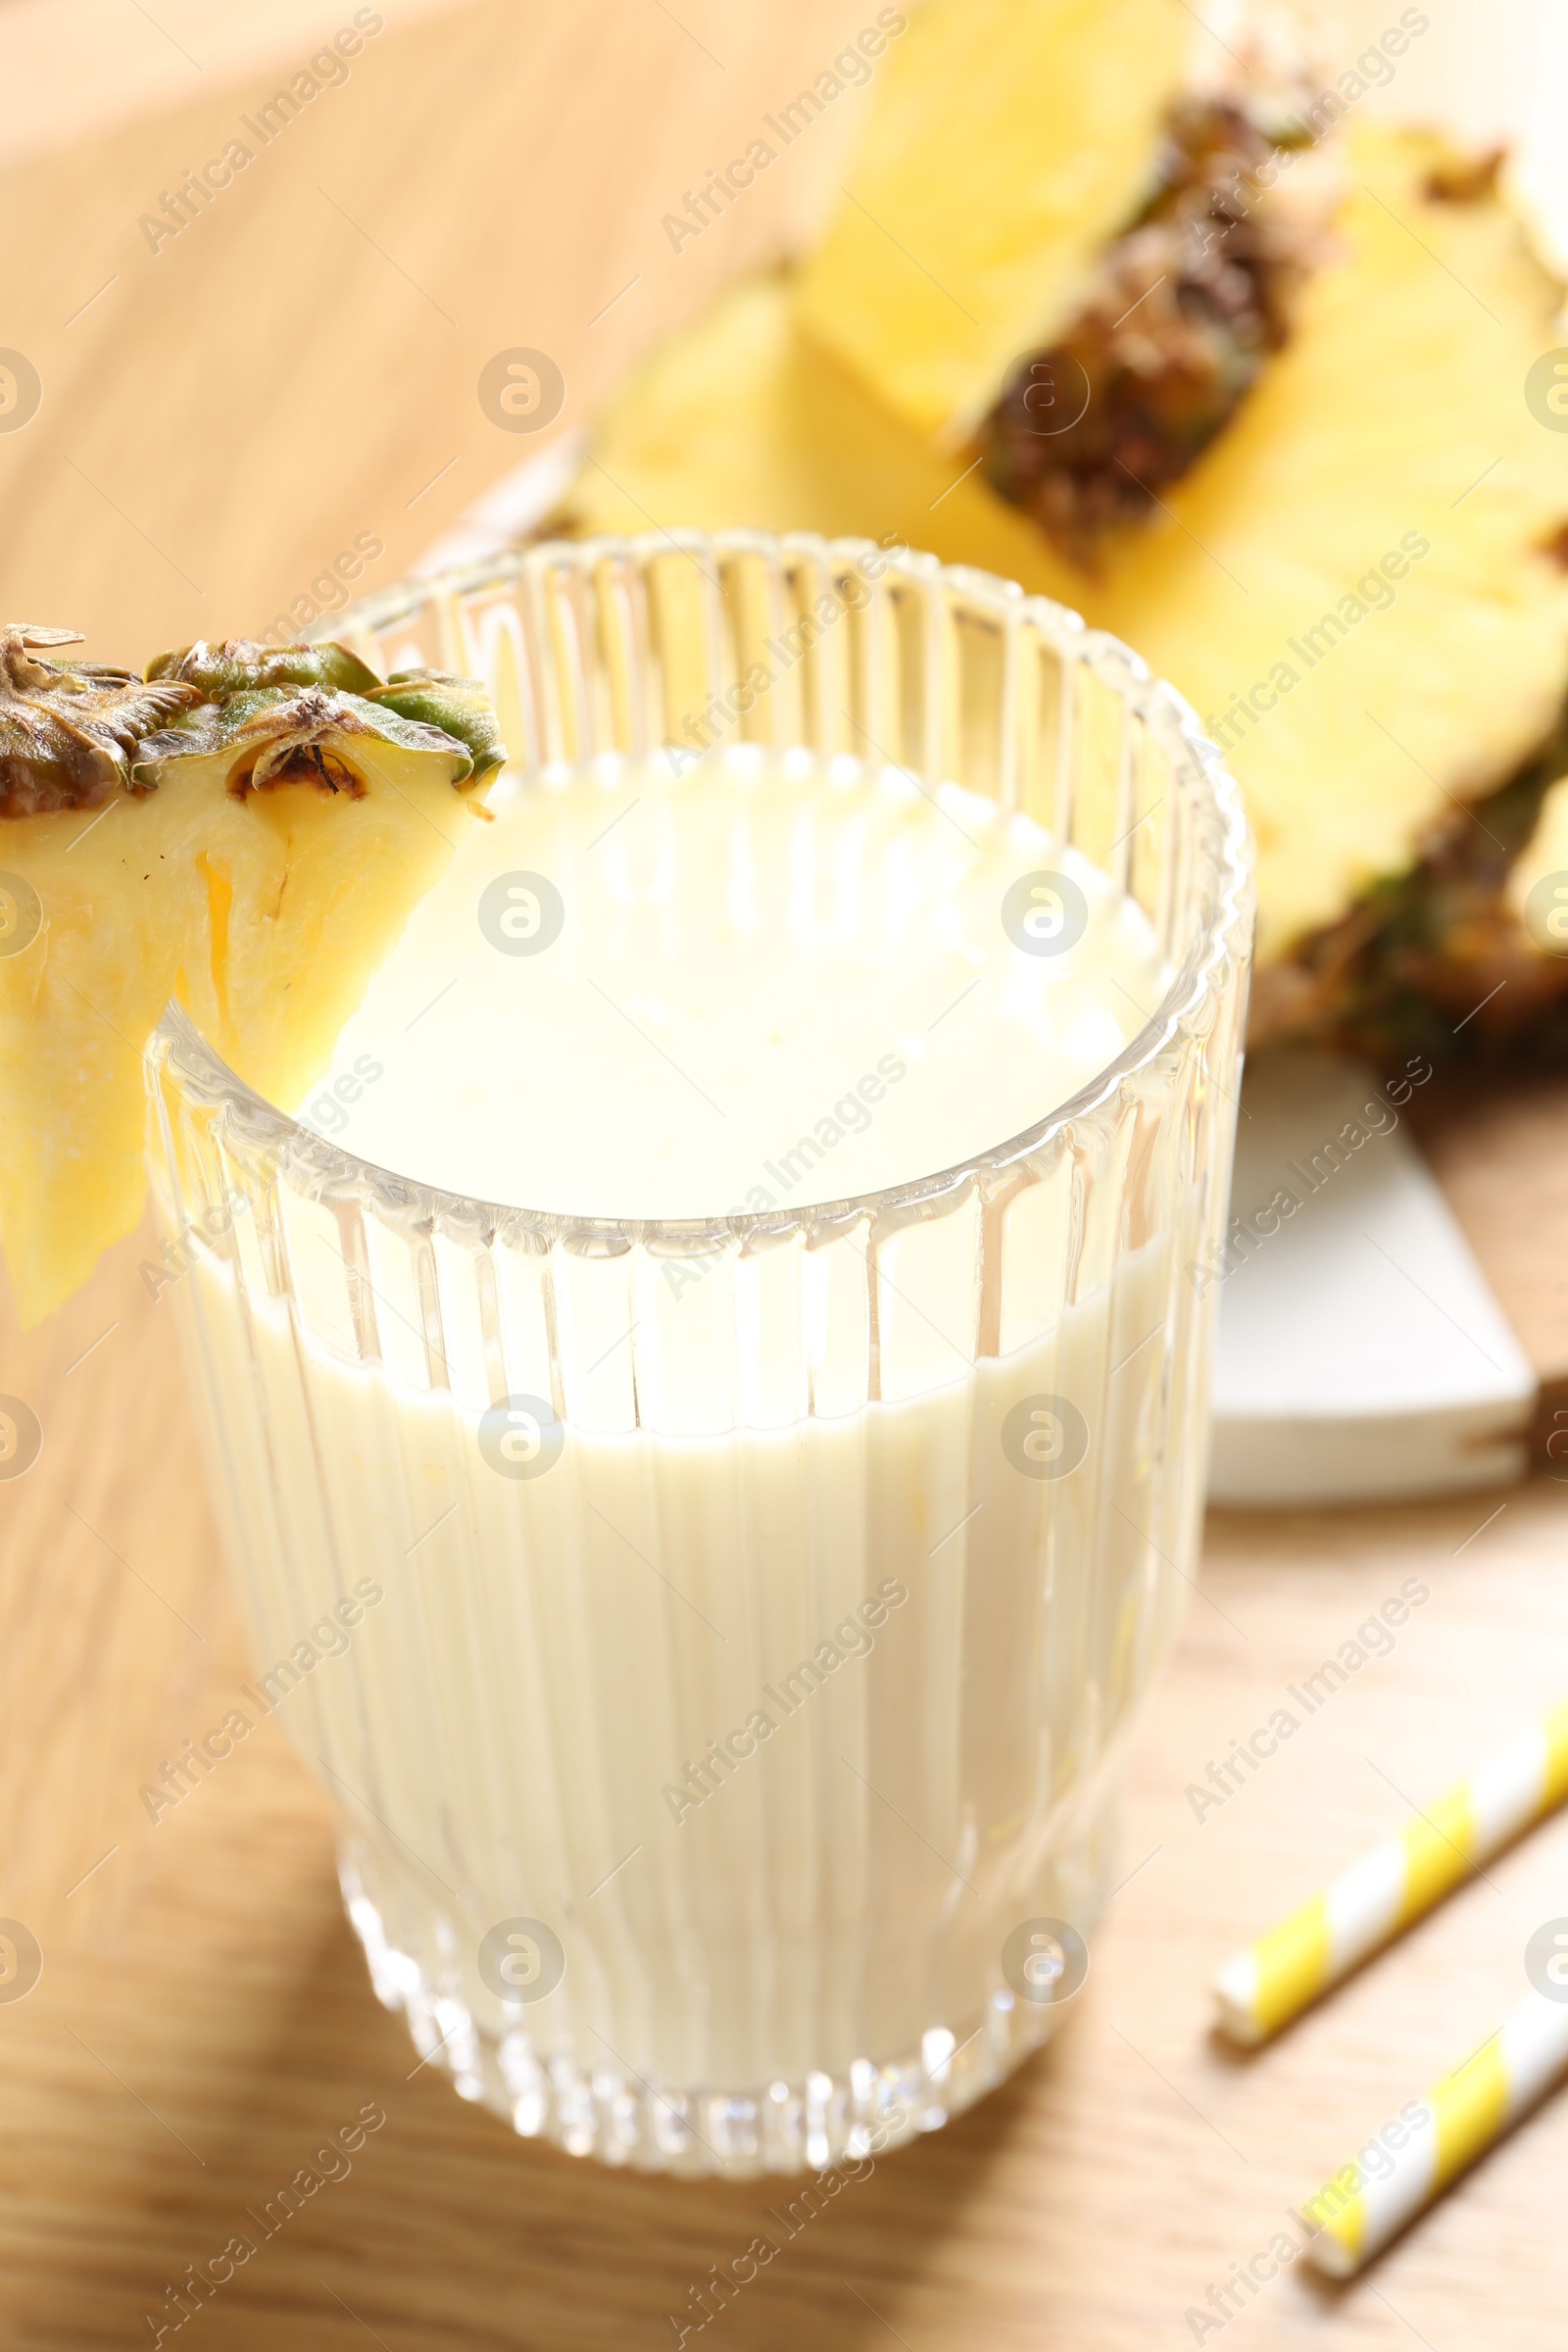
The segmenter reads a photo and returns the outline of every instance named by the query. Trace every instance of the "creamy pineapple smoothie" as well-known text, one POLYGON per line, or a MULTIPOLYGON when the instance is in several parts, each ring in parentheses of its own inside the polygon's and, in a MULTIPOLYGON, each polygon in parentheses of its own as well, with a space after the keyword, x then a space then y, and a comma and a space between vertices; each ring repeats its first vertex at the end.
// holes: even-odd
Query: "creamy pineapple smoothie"
POLYGON ((293 1106, 362 1157, 462 1194, 583 1215, 681 1219, 829 1201, 933 1173, 1030 1126, 1112 1060, 1157 1005, 1164 982, 1149 922, 1073 853, 1055 858, 1038 828, 955 786, 933 792, 902 770, 745 748, 672 767, 667 756, 542 780, 508 776, 490 796, 495 822, 475 829, 440 884, 426 896, 340 1039, 335 1069, 375 1062, 381 1074, 341 1102, 328 1083, 293 1106))
MULTIPOLYGON (((1153 1229, 1057 1314, 1041 1307, 1085 1241, 1064 1189, 1039 1186, 1008 1212, 1020 1275, 1001 1307, 975 1296, 970 1203, 946 1226, 879 1232, 871 1329, 861 1329, 869 1220, 826 1222, 820 1238, 655 1240, 499 1238, 432 1373, 428 1285, 468 1280, 456 1244, 399 1254, 372 1237, 354 1271, 355 1330, 331 1341, 343 1261, 330 1197, 235 1219, 232 1259, 202 1250, 184 1300, 242 1566, 282 1718, 346 1813, 345 1883, 379 1988, 469 2094, 583 2152, 689 2168, 818 2165, 931 2124, 976 2097, 1048 2030, 1103 1889, 1106 1753, 1168 1638, 1183 1528, 1152 1505, 1156 1413, 1187 1419, 1163 1347, 1170 1237, 1153 1229), (295 1307, 265 1277, 272 1247, 289 1256, 295 1307)), ((1105 1069, 1157 1007, 1168 981, 1150 923, 1085 860, 988 800, 877 763, 747 749, 507 776, 343 1030, 330 1074, 291 1109, 340 1149, 406 1179, 413 1231, 422 1186, 572 1219, 769 1219, 931 1176, 1031 1126, 1105 1069)))

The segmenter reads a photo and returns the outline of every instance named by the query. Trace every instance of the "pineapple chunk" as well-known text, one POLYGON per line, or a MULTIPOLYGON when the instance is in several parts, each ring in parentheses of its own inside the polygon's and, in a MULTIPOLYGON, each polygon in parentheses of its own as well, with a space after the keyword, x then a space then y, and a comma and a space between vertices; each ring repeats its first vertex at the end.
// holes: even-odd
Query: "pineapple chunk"
POLYGON ((1297 330, 1237 416, 1148 525, 1109 541, 1098 575, 1071 570, 1022 515, 887 415, 800 329, 786 279, 747 282, 657 355, 615 400, 566 511, 579 531, 746 524, 897 538, 1053 595, 1122 637, 1184 692, 1216 732, 1246 792, 1257 845, 1260 962, 1282 957, 1384 878, 1409 868, 1432 822, 1501 783, 1548 733, 1568 683, 1568 575, 1544 549, 1568 517, 1568 440, 1539 426, 1522 398, 1527 368, 1553 340, 1558 290, 1531 255, 1514 217, 1495 197, 1446 203, 1427 195, 1429 175, 1454 160, 1442 142, 1423 134, 1368 124, 1352 135, 1353 188, 1337 222, 1342 254, 1307 286, 1297 330))
POLYGON ((209 1042, 262 1094, 286 1106, 301 1099, 328 1064, 338 1036, 416 903, 441 874, 473 815, 463 789, 497 764, 493 725, 487 754, 395 706, 411 694, 428 710, 437 689, 423 678, 366 696, 283 685, 241 692, 220 706, 205 704, 130 752, 129 773, 150 790, 116 794, 94 812, 73 808, 0 823, 0 1231, 24 1325, 35 1323, 84 1280, 104 1248, 136 1226, 145 1200, 142 1049, 171 1000, 182 1002, 209 1042), (258 716, 274 755, 305 742, 308 754, 261 782, 255 743, 258 716), (235 756, 249 722, 251 783, 236 782, 235 756))
POLYGON ((927 0, 887 58, 874 111, 845 192, 849 198, 801 278, 801 321, 915 430, 956 443, 979 422, 1022 351, 1050 341, 1077 307, 1105 245, 1128 218, 1153 170, 1161 126, 1180 85, 1192 20, 1177 0, 927 0))

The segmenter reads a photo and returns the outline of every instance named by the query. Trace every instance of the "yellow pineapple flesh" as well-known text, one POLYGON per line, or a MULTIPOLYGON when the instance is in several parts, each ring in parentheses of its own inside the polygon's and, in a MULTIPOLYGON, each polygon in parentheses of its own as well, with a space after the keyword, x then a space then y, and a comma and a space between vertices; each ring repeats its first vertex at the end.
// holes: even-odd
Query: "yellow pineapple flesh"
POLYGON ((927 0, 884 61, 874 111, 846 187, 847 201, 801 276, 801 320, 912 429, 956 441, 980 419, 1020 352, 1052 338, 1081 298, 1105 244, 1135 208, 1153 164, 1161 124, 1179 88, 1193 20, 1176 0, 927 0), (972 103, 977 84, 989 103, 972 103))
POLYGON ((1435 137, 1368 124, 1351 135, 1351 190, 1336 222, 1340 253, 1308 284, 1295 331, 1235 418, 1147 525, 1107 541, 1096 574, 1077 571, 979 477, 897 422, 802 329, 787 277, 745 282, 654 357, 612 404, 566 510, 578 530, 750 524, 899 539, 1054 596, 1127 640, 1211 722, 1245 789, 1257 844, 1260 962, 1281 958, 1380 881, 1411 867, 1431 825, 1503 781, 1548 734, 1568 684, 1568 576, 1550 548, 1568 517, 1568 439, 1539 425, 1522 396, 1526 371, 1554 338, 1559 290, 1534 258, 1509 207, 1488 190, 1466 203, 1433 197, 1428 183, 1455 159, 1435 137))
MULTIPOLYGON (((171 1000, 185 1004, 203 1035, 251 1086, 286 1107, 299 1100, 327 1066, 338 1035, 414 906, 444 869, 473 814, 462 788, 488 771, 465 742, 396 713, 343 731, 348 697, 326 695, 332 725, 318 729, 318 746, 353 762, 338 788, 308 760, 261 787, 235 790, 233 743, 215 740, 211 706, 138 746, 129 764, 156 788, 117 792, 96 809, 66 808, 0 821, 0 1235, 24 1324, 35 1323, 85 1279, 103 1249, 137 1225, 145 1197, 143 1047, 171 1000)), ((288 689, 276 689, 268 708, 298 710, 288 689)))

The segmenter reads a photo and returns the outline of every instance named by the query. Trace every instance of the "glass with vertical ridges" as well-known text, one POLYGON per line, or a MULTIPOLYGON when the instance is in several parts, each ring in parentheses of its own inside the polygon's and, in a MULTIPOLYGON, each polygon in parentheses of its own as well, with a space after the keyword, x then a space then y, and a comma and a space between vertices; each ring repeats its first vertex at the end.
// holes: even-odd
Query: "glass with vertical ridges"
POLYGON ((1201 1513, 1212 1299, 1191 1270, 1224 1226, 1250 923, 1246 832, 1236 793, 1182 702, 1123 647, 1016 586, 861 542, 738 533, 542 545, 366 602, 336 627, 382 671, 425 663, 485 678, 520 767, 655 752, 725 696, 738 739, 830 755, 873 745, 921 779, 986 793, 1090 858, 1152 922, 1173 976, 1155 1015, 1092 1085, 974 1159, 822 1207, 662 1222, 567 1215, 448 1195, 348 1156, 247 1090, 172 1008, 148 1052, 154 1198, 189 1271, 173 1288, 223 1542, 281 1719, 338 1808, 343 1887, 379 1994, 465 2095, 576 2153, 678 2174, 786 2172, 855 2161, 960 2112, 1058 2023, 1102 1898, 1124 1734, 1170 1643, 1201 1513), (797 650, 749 709, 739 683, 782 645, 797 650), (827 595, 842 617, 816 634, 800 622, 827 595))

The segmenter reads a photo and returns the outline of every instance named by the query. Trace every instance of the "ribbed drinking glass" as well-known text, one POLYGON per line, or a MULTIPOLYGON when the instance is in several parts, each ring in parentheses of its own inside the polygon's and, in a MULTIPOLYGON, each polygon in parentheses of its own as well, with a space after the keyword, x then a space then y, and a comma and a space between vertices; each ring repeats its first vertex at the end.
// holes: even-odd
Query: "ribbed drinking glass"
POLYGON ((956 780, 1089 858, 1154 927, 1170 983, 1128 1048, 1076 1096, 959 1166, 912 1166, 895 1189, 795 1210, 650 1222, 455 1197, 353 1157, 248 1090, 172 1007, 148 1053, 154 1196, 183 1275, 173 1286, 222 1540, 263 1668, 255 1685, 337 1807, 344 1892, 378 1993, 465 2095, 574 2152, 673 2173, 788 2171, 851 2162, 962 2111, 1053 2031, 1081 1982, 1111 1864, 1116 1773, 1131 1716, 1167 1651, 1197 1546, 1204 1476, 1213 1287, 1192 1272, 1224 1227, 1250 925, 1246 831, 1236 792, 1179 698, 1119 644, 998 579, 855 542, 737 533, 541 545, 365 602, 335 629, 382 671, 425 663, 485 678, 523 774, 682 741, 688 713, 726 709, 740 740, 832 756, 875 747, 931 788, 956 780), (767 642, 801 649, 765 697, 740 691, 767 642), (825 596, 843 616, 812 636, 825 596))

